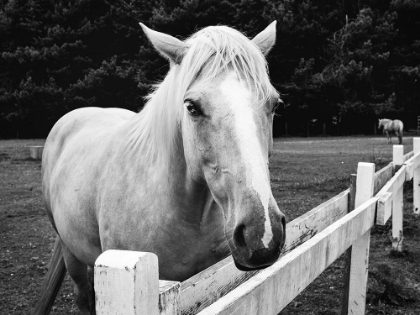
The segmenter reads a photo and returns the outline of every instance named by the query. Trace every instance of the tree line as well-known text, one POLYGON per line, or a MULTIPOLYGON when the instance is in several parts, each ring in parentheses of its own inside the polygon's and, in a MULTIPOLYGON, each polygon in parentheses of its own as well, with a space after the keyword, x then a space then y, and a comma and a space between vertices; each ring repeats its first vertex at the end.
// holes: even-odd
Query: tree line
POLYGON ((153 29, 184 39, 202 27, 219 24, 229 25, 252 37, 262 30, 273 20, 277 20, 277 43, 268 57, 270 76, 274 85, 281 93, 286 106, 277 110, 274 129, 274 136, 286 134, 296 135, 374 133, 378 118, 403 119, 406 129, 415 128, 420 111, 419 98, 420 38, 420 2, 413 0, 341 0, 300 1, 286 0, 135 0, 66 0, 0 0, 0 137, 45 137, 55 122, 64 114, 74 109, 85 106, 120 107, 138 111, 144 106, 144 99, 153 84, 162 79, 168 70, 167 62, 156 53, 142 32, 138 22, 142 22, 153 29))

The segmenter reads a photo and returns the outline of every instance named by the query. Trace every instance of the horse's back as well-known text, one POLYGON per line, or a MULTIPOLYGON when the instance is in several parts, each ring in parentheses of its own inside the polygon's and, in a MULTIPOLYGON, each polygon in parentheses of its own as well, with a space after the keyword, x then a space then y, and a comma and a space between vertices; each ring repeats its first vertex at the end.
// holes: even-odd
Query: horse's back
MULTIPOLYGON (((135 113, 128 110, 116 108, 103 108, 89 107, 87 108, 82 108, 74 110, 65 115, 57 121, 47 138, 45 146, 50 146, 58 141, 66 140, 78 134, 82 133, 87 134, 98 129, 100 130, 104 128, 108 130, 114 126, 118 125, 129 119, 135 115, 135 113)), ((62 147, 65 143, 60 143, 62 147)))
POLYGON ((404 126, 402 121, 397 119, 393 120, 387 119, 382 119, 382 123, 381 123, 380 127, 383 126, 384 130, 384 131, 393 132, 399 133, 404 131, 403 130, 404 126))
MULTIPOLYGON (((56 144, 57 141, 63 140, 67 140, 72 137, 81 133, 88 134, 96 130, 107 130, 124 122, 134 116, 134 112, 128 110, 116 108, 103 108, 90 107, 86 108, 82 108, 74 110, 65 115, 57 121, 47 138, 46 145, 56 144)), ((64 143, 60 144, 64 146, 64 143)))

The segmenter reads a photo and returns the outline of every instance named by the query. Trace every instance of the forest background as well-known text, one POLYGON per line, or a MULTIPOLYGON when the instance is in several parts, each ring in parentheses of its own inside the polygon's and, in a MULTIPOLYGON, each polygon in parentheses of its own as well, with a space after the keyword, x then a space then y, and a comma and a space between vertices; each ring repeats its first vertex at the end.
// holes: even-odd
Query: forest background
POLYGON ((419 94, 420 84, 420 1, 414 0, 321 0, 317 1, 269 0, 112 0, 0 0, 0 138, 46 137, 53 124, 64 114, 76 108, 89 106, 126 108, 135 111, 140 111, 153 85, 163 78, 168 70, 168 63, 156 53, 137 24, 142 22, 151 28, 184 39, 202 27, 219 24, 229 25, 253 37, 273 21, 277 20, 277 44, 267 57, 271 80, 282 96, 286 106, 278 109, 273 135, 327 135, 372 134, 377 132, 377 119, 385 117, 404 120, 406 130, 417 128, 417 118, 420 114, 419 94))

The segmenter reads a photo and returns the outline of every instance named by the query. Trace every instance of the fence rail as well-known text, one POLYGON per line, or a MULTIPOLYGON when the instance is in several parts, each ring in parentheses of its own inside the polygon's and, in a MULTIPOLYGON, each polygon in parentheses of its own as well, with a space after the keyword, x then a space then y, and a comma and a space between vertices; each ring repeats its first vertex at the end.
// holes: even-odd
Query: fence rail
POLYGON ((420 116, 418 116, 417 119, 417 134, 420 134, 420 116))
POLYGON ((370 230, 374 224, 385 224, 392 215, 393 249, 402 250, 403 244, 402 220, 403 214, 403 187, 405 181, 413 179, 413 212, 419 214, 420 204, 420 138, 414 138, 413 152, 403 155, 403 146, 394 146, 393 162, 375 173, 375 165, 371 163, 359 163, 356 184, 355 197, 348 189, 286 225, 287 240, 280 259, 273 265, 259 272, 241 272, 235 268, 231 256, 183 282, 159 281, 157 257, 151 253, 115 251, 111 250, 104 253, 97 259, 95 267, 96 314, 148 314, 152 315, 199 314, 277 314, 347 249, 351 247, 351 256, 350 275, 346 308, 349 314, 364 314, 370 239, 370 230), (354 198, 356 208, 349 213, 350 198, 354 198))

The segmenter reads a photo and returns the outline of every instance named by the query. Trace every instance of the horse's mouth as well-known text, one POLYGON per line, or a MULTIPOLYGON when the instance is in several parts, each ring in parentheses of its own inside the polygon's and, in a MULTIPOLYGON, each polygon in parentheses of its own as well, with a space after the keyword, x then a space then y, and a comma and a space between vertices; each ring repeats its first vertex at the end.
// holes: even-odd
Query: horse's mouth
POLYGON ((234 262, 237 269, 241 271, 252 271, 261 270, 266 268, 272 265, 273 264, 268 264, 260 266, 254 267, 250 267, 244 266, 240 264, 234 259, 234 262))
POLYGON ((280 253, 280 249, 283 245, 275 250, 269 250, 264 248, 255 251, 248 260, 247 263, 248 266, 241 264, 240 260, 234 259, 235 266, 242 271, 251 271, 264 269, 274 264, 278 260, 280 253))

